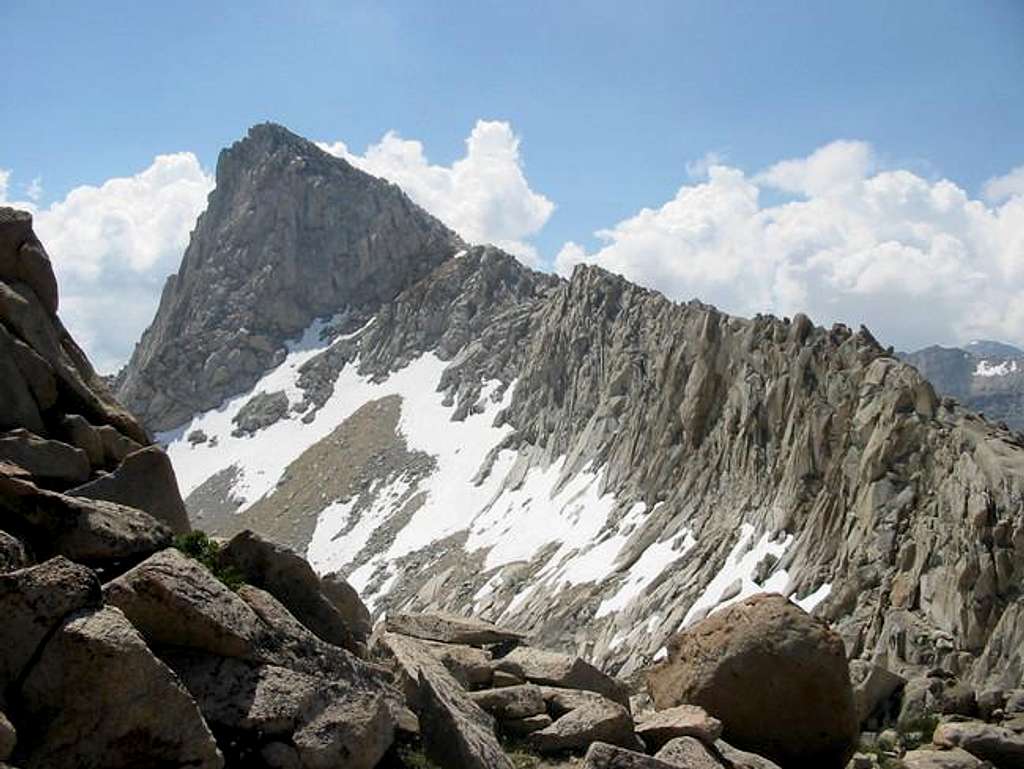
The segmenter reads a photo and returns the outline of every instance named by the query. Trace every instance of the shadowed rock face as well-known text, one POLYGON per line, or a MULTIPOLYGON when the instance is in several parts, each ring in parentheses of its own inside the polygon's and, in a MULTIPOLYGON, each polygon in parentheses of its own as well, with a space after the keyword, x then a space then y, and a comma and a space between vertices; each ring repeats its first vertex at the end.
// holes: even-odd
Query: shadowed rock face
POLYGON ((370 313, 462 247, 457 236, 412 203, 396 186, 362 172, 279 126, 264 123, 251 129, 248 136, 222 152, 217 165, 216 189, 210 195, 207 211, 200 217, 178 274, 167 280, 157 315, 136 349, 119 389, 119 397, 154 430, 167 429, 247 388, 279 357, 283 341, 303 331, 314 318, 349 310, 356 315, 370 313))

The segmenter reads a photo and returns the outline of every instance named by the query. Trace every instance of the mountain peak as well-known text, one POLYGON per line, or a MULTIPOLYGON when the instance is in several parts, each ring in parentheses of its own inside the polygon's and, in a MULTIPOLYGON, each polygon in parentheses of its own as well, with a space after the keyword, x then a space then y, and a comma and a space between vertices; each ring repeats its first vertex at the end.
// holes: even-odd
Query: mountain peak
POLYGON ((316 319, 350 311, 369 312, 394 297, 464 246, 458 236, 415 204, 396 186, 359 170, 281 126, 267 122, 253 127, 245 137, 219 154, 216 185, 197 224, 177 275, 169 279, 156 317, 133 354, 120 389, 121 397, 155 429, 170 429, 194 412, 214 406, 249 386, 282 355, 287 340, 297 337, 316 319))

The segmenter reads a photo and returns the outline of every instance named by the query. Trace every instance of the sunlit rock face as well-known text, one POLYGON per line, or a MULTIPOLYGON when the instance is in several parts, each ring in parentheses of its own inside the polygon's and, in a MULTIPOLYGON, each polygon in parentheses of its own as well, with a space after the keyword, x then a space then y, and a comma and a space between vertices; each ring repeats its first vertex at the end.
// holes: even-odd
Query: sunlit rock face
POLYGON ((736 319, 696 301, 681 305, 596 268, 580 266, 568 281, 527 269, 496 247, 468 247, 390 185, 360 173, 277 127, 259 127, 222 156, 217 186, 183 262, 122 381, 121 391, 168 448, 195 526, 225 534, 249 527, 301 550, 321 573, 341 569, 375 612, 441 610, 471 613, 531 632, 541 645, 575 652, 625 675, 660 657, 670 635, 725 605, 765 590, 779 592, 835 624, 851 657, 885 657, 894 669, 943 668, 981 682, 1020 683, 1018 584, 1024 567, 1024 451, 1014 435, 941 398, 918 372, 881 348, 866 329, 819 328, 806 317, 736 319))

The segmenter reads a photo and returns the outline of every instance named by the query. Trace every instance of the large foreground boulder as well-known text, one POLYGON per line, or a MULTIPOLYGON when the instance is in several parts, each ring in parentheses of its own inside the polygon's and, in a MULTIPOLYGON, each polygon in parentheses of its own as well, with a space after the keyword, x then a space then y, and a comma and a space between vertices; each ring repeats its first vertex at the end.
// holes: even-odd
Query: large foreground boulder
POLYGON ((105 608, 73 614, 49 640, 24 682, 19 694, 18 709, 30 727, 19 730, 18 762, 30 769, 55 769, 89 767, 108 769, 135 769, 139 767, 190 767, 196 769, 220 769, 224 761, 194 701, 172 672, 152 654, 139 634, 117 609, 105 608))
POLYGON ((496 736, 494 719, 477 704, 435 655, 426 641, 385 631, 379 634, 373 648, 375 655, 390 662, 409 705, 419 716, 422 740, 429 756, 441 766, 456 766, 462 769, 511 769, 512 765, 501 749, 496 736))
POLYGON ((682 737, 696 738, 708 744, 714 743, 722 733, 722 722, 711 716, 702 708, 692 705, 680 705, 675 707, 646 714, 638 719, 635 730, 649 750, 656 751, 671 740, 682 737))
POLYGON ((346 680, 236 659, 191 653, 172 653, 167 660, 196 699, 204 716, 216 735, 221 736, 233 766, 261 766, 258 757, 266 752, 288 756, 294 766, 306 769, 373 769, 391 745, 394 733, 394 721, 390 699, 385 686, 367 686, 365 680, 346 680))
POLYGON ((617 703, 603 697, 578 707, 559 717, 549 726, 531 733, 528 738, 530 745, 542 753, 552 753, 570 750, 584 750, 597 741, 634 749, 642 748, 633 730, 633 721, 628 711, 617 703))
POLYGON ((497 663, 495 669, 514 674, 533 683, 565 688, 586 690, 598 693, 628 709, 630 692, 628 685, 621 681, 604 673, 579 657, 528 647, 517 647, 497 663))
POLYGON ((332 581, 331 594, 337 596, 348 614, 353 620, 349 621, 324 591, 321 580, 303 558, 286 547, 266 540, 247 529, 233 537, 220 553, 221 563, 237 570, 247 582, 271 593, 300 621, 324 641, 340 646, 360 655, 365 652, 367 622, 363 619, 365 607, 360 611, 352 602, 360 600, 353 594, 345 596, 336 576, 332 581))
POLYGON ((761 594, 724 609, 674 637, 669 644, 667 660, 648 673, 648 688, 658 710, 688 703, 698 705, 723 722, 725 739, 740 748, 771 758, 789 769, 842 769, 854 751, 858 720, 842 639, 822 621, 812 617, 780 595, 761 594))
POLYGON ((183 534, 191 530, 185 506, 178 489, 176 478, 169 458, 159 446, 149 446, 130 453, 114 471, 68 491, 70 495, 113 502, 143 510, 169 527, 174 534, 183 534))
POLYGON ((688 769, 720 769, 723 765, 719 760, 719 756, 703 742, 695 737, 681 736, 672 739, 658 750, 656 757, 671 764, 688 769))
POLYGON ((997 767, 1024 767, 1024 737, 1007 728, 992 724, 975 721, 968 722, 951 722, 940 724, 936 729, 932 738, 935 744, 944 748, 962 748, 978 758, 992 762, 997 767))
POLYGON ((171 529, 141 510, 107 501, 81 498, 41 489, 28 480, 9 471, 10 465, 4 464, 0 469, 0 512, 5 518, 5 524, 29 544, 39 557, 63 555, 75 561, 95 565, 100 565, 142 558, 169 545, 172 538, 171 529))
POLYGON ((203 651, 223 656, 260 659, 266 633, 259 617, 246 602, 216 579, 205 567, 174 549, 168 549, 156 554, 106 585, 103 590, 107 603, 120 608, 151 645, 203 651))
POLYGON ((0 703, 4 702, 9 686, 18 679, 41 645, 64 620, 66 616, 80 609, 99 606, 101 602, 100 584, 94 572, 86 567, 73 563, 62 557, 57 557, 39 565, 0 575, 0 615, 4 618, 3 649, 0 655, 0 703))
POLYGON ((57 440, 45 439, 23 428, 19 428, 0 435, 0 461, 8 462, 23 468, 42 483, 54 484, 65 487, 86 481, 90 473, 90 463, 85 451, 57 440))

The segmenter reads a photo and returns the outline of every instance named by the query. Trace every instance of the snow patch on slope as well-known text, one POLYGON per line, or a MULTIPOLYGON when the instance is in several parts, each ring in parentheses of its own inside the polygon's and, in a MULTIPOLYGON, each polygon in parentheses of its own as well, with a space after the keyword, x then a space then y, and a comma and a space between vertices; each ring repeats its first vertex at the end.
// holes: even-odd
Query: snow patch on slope
MULTIPOLYGON (((730 552, 721 571, 714 577, 688 611, 680 627, 686 627, 698 619, 761 592, 787 593, 791 581, 788 572, 783 569, 777 569, 762 583, 755 582, 753 578, 758 565, 768 554, 780 560, 795 539, 790 533, 781 541, 772 541, 770 533, 765 533, 757 543, 750 547, 755 528, 751 524, 743 522, 739 539, 730 552), (727 591, 733 591, 737 582, 739 589, 727 598, 723 597, 727 591)), ((829 595, 832 585, 825 583, 803 599, 789 599, 809 613, 829 595)))
POLYGON ((1018 372, 1018 364, 1016 360, 1004 361, 997 364, 989 362, 985 360, 979 360, 973 376, 986 377, 1007 376, 1007 375, 1018 372))
POLYGON ((650 544, 628 571, 626 578, 617 592, 600 604, 594 618, 599 618, 623 609, 635 598, 641 595, 644 589, 658 578, 670 566, 697 544, 690 531, 686 531, 684 534, 669 541, 650 544))
POLYGON ((186 497, 214 473, 233 466, 239 471, 230 493, 244 509, 274 489, 288 464, 308 448, 329 434, 339 422, 343 414, 351 413, 353 400, 338 389, 312 422, 306 425, 292 407, 304 400, 304 391, 298 387, 299 371, 304 364, 338 342, 358 335, 372 323, 372 318, 362 329, 329 342, 322 341, 322 334, 337 318, 314 321, 298 340, 287 343, 287 356, 280 365, 266 374, 247 392, 228 400, 220 407, 197 415, 188 423, 172 431, 156 434, 156 440, 165 446, 173 464, 182 496, 186 497), (287 417, 251 436, 233 436, 234 419, 246 403, 257 393, 271 393, 283 390, 289 401, 289 413, 287 417), (192 431, 201 431, 209 437, 207 442, 193 445, 187 440, 192 431))

